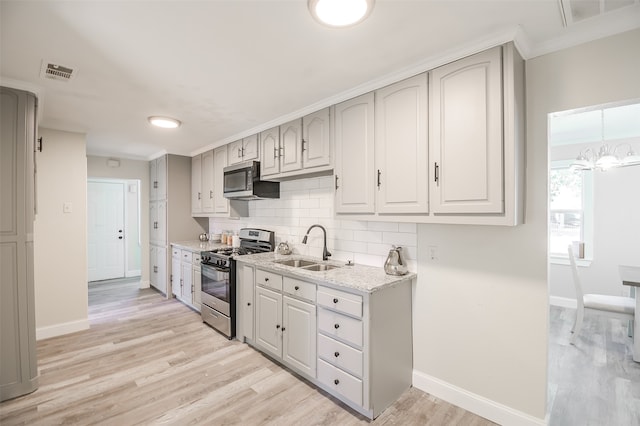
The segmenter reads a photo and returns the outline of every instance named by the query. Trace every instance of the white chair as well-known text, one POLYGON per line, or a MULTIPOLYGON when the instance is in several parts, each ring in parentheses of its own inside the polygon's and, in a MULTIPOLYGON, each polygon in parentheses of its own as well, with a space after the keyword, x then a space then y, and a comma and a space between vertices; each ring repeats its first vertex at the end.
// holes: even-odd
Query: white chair
POLYGON ((635 310, 635 301, 633 298, 598 294, 584 294, 581 285, 572 246, 569 245, 568 250, 570 263, 572 270, 577 302, 576 318, 572 331, 571 344, 575 344, 575 341, 581 329, 585 312, 589 312, 619 319, 623 321, 633 321, 635 310))

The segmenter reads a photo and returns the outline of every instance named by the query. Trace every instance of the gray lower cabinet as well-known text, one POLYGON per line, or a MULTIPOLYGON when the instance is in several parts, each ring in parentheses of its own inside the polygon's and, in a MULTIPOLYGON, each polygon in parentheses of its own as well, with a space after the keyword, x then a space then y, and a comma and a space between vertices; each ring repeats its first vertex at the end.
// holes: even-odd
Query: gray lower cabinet
POLYGON ((374 419, 412 385, 412 339, 411 280, 406 280, 370 293, 333 285, 320 281, 310 282, 238 261, 238 339, 247 342, 276 361, 289 367, 365 416, 374 419))
POLYGON ((35 153, 34 149, 36 122, 36 97, 32 93, 0 87, 1 102, 0 189, 1 200, 0 209, 0 402, 32 392, 38 387, 35 329, 33 241, 33 226, 35 210, 35 153))

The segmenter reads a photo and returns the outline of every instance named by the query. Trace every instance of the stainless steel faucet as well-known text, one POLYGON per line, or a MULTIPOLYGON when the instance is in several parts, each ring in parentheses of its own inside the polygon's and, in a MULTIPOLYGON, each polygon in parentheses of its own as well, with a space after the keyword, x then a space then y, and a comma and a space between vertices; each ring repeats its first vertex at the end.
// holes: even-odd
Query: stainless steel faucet
POLYGON ((326 229, 322 226, 317 224, 313 224, 315 225, 310 226, 305 235, 302 241, 303 244, 307 244, 307 238, 309 233, 314 227, 318 227, 319 228, 323 231, 324 237, 324 242, 322 259, 326 261, 331 254, 327 249, 327 236, 326 229))

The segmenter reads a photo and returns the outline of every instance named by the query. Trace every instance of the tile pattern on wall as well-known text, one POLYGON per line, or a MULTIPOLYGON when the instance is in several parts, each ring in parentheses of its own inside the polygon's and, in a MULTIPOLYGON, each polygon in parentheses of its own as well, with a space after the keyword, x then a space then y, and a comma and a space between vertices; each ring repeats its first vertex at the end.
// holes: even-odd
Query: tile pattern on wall
POLYGON ((327 176, 282 182, 280 186, 280 199, 249 201, 249 217, 239 219, 209 218, 209 232, 214 233, 225 231, 237 232, 240 228, 249 227, 268 229, 275 232, 276 244, 286 240, 295 253, 319 258, 322 256, 323 234, 321 230, 316 228, 310 231, 307 245, 301 243, 308 228, 315 223, 321 225, 327 229, 327 246, 332 255, 331 260, 346 261, 350 260, 358 264, 382 267, 392 245, 401 245, 410 270, 416 272, 417 246, 417 225, 413 223, 358 221, 334 216, 334 200, 333 177, 327 176))

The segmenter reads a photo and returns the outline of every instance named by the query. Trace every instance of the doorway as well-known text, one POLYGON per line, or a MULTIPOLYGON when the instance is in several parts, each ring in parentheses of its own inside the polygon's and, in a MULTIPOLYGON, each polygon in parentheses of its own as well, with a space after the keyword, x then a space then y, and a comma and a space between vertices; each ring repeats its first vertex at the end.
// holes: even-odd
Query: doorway
POLYGON ((141 245, 139 225, 140 221, 139 180, 125 180, 89 178, 87 184, 87 224, 88 278, 89 282, 139 276, 141 271, 140 262, 141 245))

